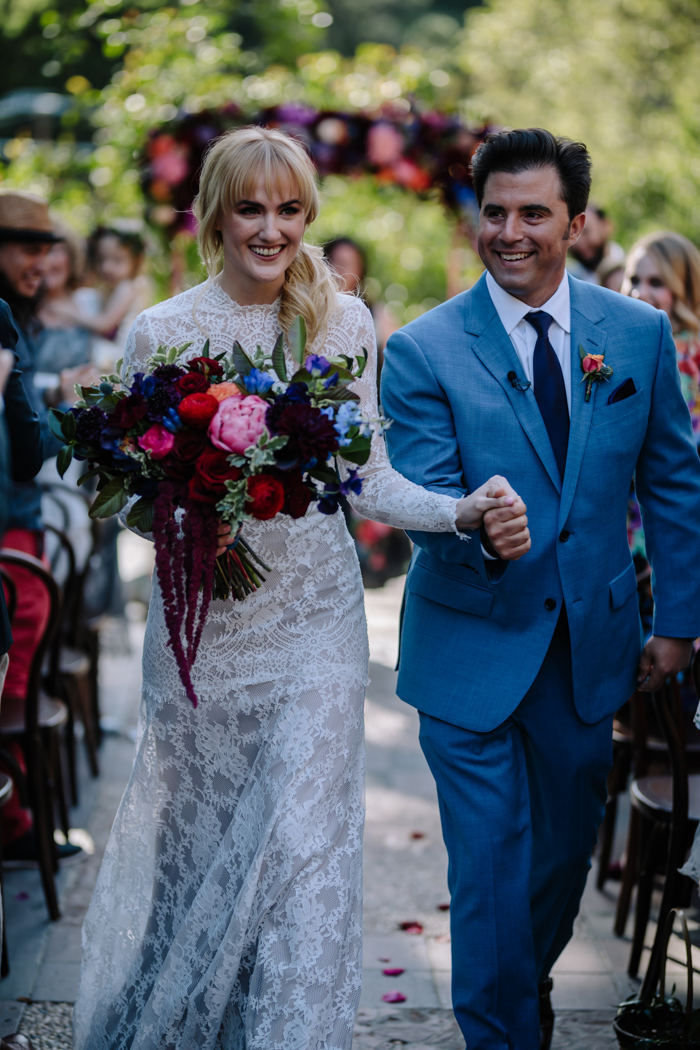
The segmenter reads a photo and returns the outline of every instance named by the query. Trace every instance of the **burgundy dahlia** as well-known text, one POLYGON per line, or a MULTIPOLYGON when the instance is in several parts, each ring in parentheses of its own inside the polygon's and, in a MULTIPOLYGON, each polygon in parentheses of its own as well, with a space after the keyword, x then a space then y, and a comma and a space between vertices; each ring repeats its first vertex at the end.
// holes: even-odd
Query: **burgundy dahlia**
POLYGON ((338 435, 331 420, 319 408, 303 403, 296 403, 284 407, 272 424, 269 409, 267 415, 268 426, 277 434, 287 436, 289 440, 280 453, 279 461, 288 464, 307 464, 313 461, 325 462, 330 454, 338 450, 338 435))

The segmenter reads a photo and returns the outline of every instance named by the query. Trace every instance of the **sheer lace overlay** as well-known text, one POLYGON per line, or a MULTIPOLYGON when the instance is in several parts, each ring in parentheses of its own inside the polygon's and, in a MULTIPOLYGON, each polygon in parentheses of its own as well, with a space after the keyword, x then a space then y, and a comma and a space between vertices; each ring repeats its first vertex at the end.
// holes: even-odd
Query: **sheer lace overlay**
MULTIPOLYGON (((326 517, 311 508, 305 517, 246 523, 246 537, 272 569, 262 589, 243 602, 212 602, 192 678, 201 704, 195 711, 185 696, 168 643, 157 579, 149 612, 143 663, 143 689, 134 769, 118 812, 83 931, 83 962, 75 1023, 75 1050, 350 1050, 361 983, 361 842, 363 822, 363 698, 367 680, 368 650, 359 564, 341 514, 326 517)), ((192 341, 191 356, 198 355, 207 336, 214 354, 229 350, 235 338, 249 351, 258 344, 271 349, 278 332, 277 305, 241 308, 212 282, 145 311, 133 324, 124 369, 132 375, 158 346, 192 341)), ((375 436, 362 494, 352 500, 359 513, 395 526, 432 531, 454 531, 455 500, 415 486, 390 468, 382 436, 375 436)), ((356 386, 365 414, 377 416, 375 345, 371 316, 360 301, 343 295, 340 314, 322 342, 325 354, 370 352, 368 367, 356 386)))

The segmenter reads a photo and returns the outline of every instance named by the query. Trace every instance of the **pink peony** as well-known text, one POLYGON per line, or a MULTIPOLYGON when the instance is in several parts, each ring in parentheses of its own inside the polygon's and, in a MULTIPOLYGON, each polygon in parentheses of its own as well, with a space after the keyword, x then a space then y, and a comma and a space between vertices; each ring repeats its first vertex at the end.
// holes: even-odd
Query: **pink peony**
POLYGON ((140 448, 150 453, 152 459, 157 460, 163 459, 169 454, 173 447, 174 443, 174 436, 159 423, 155 423, 137 440, 140 448))
POLYGON ((220 402, 218 409, 209 426, 208 433, 210 439, 215 446, 225 451, 241 454, 250 446, 254 444, 265 429, 265 420, 268 403, 255 395, 230 397, 220 402))

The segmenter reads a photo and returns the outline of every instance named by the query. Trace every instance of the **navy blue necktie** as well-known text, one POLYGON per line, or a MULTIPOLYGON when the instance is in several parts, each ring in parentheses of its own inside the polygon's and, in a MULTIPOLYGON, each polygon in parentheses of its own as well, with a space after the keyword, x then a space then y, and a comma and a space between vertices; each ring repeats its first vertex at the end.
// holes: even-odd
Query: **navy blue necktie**
POLYGON ((526 314, 525 319, 537 331, 537 339, 534 351, 532 372, 534 392, 551 444, 561 477, 563 480, 567 454, 569 431, 569 413, 564 380, 560 363, 548 337, 549 330, 553 317, 542 310, 526 314))

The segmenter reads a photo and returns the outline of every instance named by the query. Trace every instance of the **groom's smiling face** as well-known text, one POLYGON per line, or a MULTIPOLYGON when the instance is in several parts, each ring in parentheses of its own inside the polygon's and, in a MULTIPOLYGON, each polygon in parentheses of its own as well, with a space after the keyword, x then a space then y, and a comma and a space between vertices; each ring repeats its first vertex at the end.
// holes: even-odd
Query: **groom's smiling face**
POLYGON ((489 175, 485 183, 479 223, 478 245, 481 258, 491 275, 504 290, 534 307, 543 305, 556 290, 563 277, 568 249, 578 239, 585 223, 584 213, 570 219, 567 205, 562 196, 562 187, 558 171, 552 165, 513 173, 496 171, 489 175))

